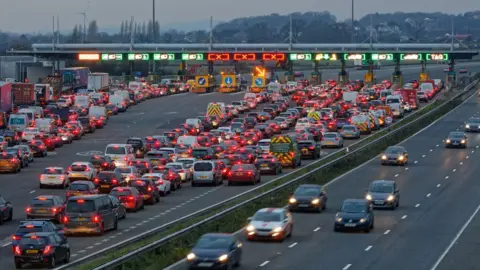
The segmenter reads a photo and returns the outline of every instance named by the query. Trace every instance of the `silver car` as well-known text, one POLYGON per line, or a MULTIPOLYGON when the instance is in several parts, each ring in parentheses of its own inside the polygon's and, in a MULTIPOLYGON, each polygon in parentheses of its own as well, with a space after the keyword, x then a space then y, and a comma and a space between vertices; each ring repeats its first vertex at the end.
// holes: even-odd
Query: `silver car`
POLYGON ((465 132, 479 132, 480 130, 480 118, 470 118, 465 124, 465 132))
POLYGON ((356 139, 360 138, 360 130, 354 125, 344 125, 340 131, 341 136, 345 139, 349 138, 353 138, 356 139))
POLYGON ((343 139, 341 135, 339 133, 335 132, 328 132, 324 133, 321 143, 321 147, 325 147, 323 148, 330 147, 334 147, 339 148, 343 147, 343 139))
POLYGON ((27 155, 28 159, 29 164, 30 163, 34 161, 34 157, 33 152, 30 147, 31 146, 20 144, 22 145, 18 145, 11 147, 14 148, 19 149, 23 149, 27 155))
POLYGON ((288 129, 289 127, 289 123, 287 122, 287 118, 285 117, 277 117, 273 120, 280 126, 281 129, 288 129))
POLYGON ((192 186, 197 186, 197 184, 212 184, 215 186, 223 183, 222 172, 218 165, 211 161, 196 161, 193 166, 193 177, 191 182, 192 186))

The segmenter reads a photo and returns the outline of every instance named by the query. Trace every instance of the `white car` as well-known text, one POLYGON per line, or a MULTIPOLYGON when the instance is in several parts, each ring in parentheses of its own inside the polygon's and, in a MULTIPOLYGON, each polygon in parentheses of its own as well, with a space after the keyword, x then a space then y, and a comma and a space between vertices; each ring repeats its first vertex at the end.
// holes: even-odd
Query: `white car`
POLYGON ((171 189, 171 182, 167 180, 162 179, 162 174, 160 173, 147 173, 149 174, 145 174, 140 178, 147 178, 152 179, 155 183, 160 192, 161 196, 165 196, 170 193, 171 189))
POLYGON ((40 181, 39 186, 40 190, 46 186, 59 186, 63 188, 67 187, 70 183, 69 177, 64 168, 60 167, 47 167, 44 171, 40 176, 40 181))
POLYGON ((135 179, 135 178, 140 176, 140 175, 137 170, 136 167, 132 166, 125 166, 121 167, 116 167, 114 171, 117 172, 119 172, 125 180, 125 181, 129 182, 131 180, 135 179))
POLYGON ((248 240, 266 239, 271 240, 277 240, 282 241, 286 238, 292 235, 293 229, 293 219, 291 213, 287 209, 283 208, 264 208, 257 211, 254 216, 248 219, 249 224, 246 227, 246 235, 248 240))
POLYGON ((258 153, 263 154, 268 154, 270 150, 270 147, 271 139, 262 139, 257 143, 258 149, 258 153))
POLYGON ((307 128, 315 124, 317 122, 312 118, 308 117, 304 117, 299 119, 296 124, 295 129, 300 129, 307 128))
POLYGON ((34 139, 35 136, 40 134, 41 133, 39 129, 37 128, 32 128, 28 127, 30 128, 25 128, 24 132, 22 134, 22 141, 29 141, 33 139, 34 139))
POLYGON ((79 180, 86 180, 93 181, 94 178, 97 174, 97 169, 89 162, 74 162, 68 169, 68 176, 69 180, 74 180, 72 179, 79 180))
POLYGON ((179 163, 183 163, 186 168, 190 169, 190 172, 191 170, 193 174, 193 168, 192 170, 193 165, 197 159, 195 158, 180 158, 175 162, 179 163))
POLYGON ((171 167, 175 169, 176 169, 180 176, 182 182, 191 181, 191 180, 193 177, 193 173, 184 163, 178 162, 171 162, 173 163, 168 163, 164 166, 169 167, 171 167))

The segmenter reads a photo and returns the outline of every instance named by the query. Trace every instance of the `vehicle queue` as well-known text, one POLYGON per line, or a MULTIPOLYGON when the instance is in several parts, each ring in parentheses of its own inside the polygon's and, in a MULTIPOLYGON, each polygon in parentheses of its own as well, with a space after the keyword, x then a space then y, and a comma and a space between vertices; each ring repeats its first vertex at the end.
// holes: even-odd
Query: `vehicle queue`
MULTIPOLYGON (((361 82, 352 82, 343 87, 337 86, 334 81, 328 81, 324 84, 314 87, 302 82, 282 93, 270 90, 258 94, 246 93, 244 99, 228 105, 212 102, 204 115, 187 119, 183 125, 162 134, 140 137, 131 137, 125 142, 112 143, 106 146, 104 154, 91 156, 90 161, 77 161, 67 168, 53 167, 45 168, 39 179, 40 188, 58 186, 66 189, 65 198, 45 195, 36 197, 25 210, 27 219, 21 223, 17 232, 12 238, 12 248, 15 255, 15 264, 19 269, 25 263, 40 263, 53 267, 57 262, 70 260, 70 253, 66 235, 90 233, 102 235, 108 230, 117 230, 119 219, 126 217, 128 211, 135 212, 145 209, 145 205, 159 203, 162 196, 167 196, 189 182, 194 186, 207 184, 218 185, 226 181, 230 185, 260 183, 263 174, 279 174, 285 166, 295 168, 302 165, 302 159, 319 159, 323 147, 343 147, 343 142, 388 125, 392 122, 393 114, 389 108, 399 103, 400 117, 409 104, 391 90, 389 81, 370 87, 364 87, 361 82), (60 237, 57 242, 35 233, 48 232, 60 237), (350 91, 357 94, 354 100, 345 101, 341 98, 350 91), (22 248, 33 242, 45 248, 31 250, 22 248), (64 252, 57 257, 53 246, 64 252), (387 102, 389 96, 396 97, 395 102, 387 102), (265 104, 260 111, 260 104, 265 104)), ((103 127, 110 115, 134 102, 126 98, 113 106, 108 102, 91 101, 88 108, 104 107, 107 114, 89 117, 89 128, 103 127)), ((67 119, 65 127, 59 126, 56 131, 66 129, 71 136, 79 138, 84 134, 83 124, 71 130, 68 123, 79 120, 67 119)), ((146 87, 141 90, 143 99, 162 95, 161 89, 146 87)), ((283 229, 273 228, 275 236, 285 237, 292 234, 293 225, 285 235, 283 229)), ((5 200, 6 220, 14 207, 5 200)), ((272 210, 284 218, 291 214, 277 210, 272 210)), ((323 210, 327 202, 318 197, 318 203, 323 210)), ((39 132, 33 136, 32 140, 49 133, 39 132)), ((1 155, 10 155, 7 148, 1 155)), ((273 234, 265 233, 269 238, 273 234)), ((255 236, 262 235, 254 232, 255 236)))

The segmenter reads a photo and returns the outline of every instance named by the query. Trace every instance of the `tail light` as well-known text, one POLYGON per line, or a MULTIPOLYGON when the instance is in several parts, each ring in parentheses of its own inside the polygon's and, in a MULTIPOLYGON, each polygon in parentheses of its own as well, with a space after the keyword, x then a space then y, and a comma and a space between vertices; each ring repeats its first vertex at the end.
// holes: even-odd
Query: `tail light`
POLYGON ((100 221, 100 217, 96 215, 92 217, 92 221, 95 223, 99 223, 100 221))
POLYGON ((71 196, 71 194, 68 190, 66 194, 67 197, 71 196))
POLYGON ((21 137, 26 136, 26 133, 24 132, 23 131, 21 136, 23 136, 21 137))
POLYGON ((160 147, 161 146, 160 141, 159 143, 158 141, 154 143, 155 148, 156 147, 160 147))
POLYGON ((94 183, 97 184, 101 181, 100 180, 99 178, 94 178, 94 183))
POLYGON ((314 150, 316 148, 313 146, 308 147, 309 150, 314 150))
POLYGON ((321 141, 324 141, 324 138, 322 138, 321 141))
POLYGON ((247 175, 252 176, 253 174, 253 173, 249 171, 248 173, 247 171, 247 175))
POLYGON ((16 246, 15 249, 15 254, 20 255, 21 255, 21 250, 19 246, 16 246))
POLYGON ((128 161, 128 157, 125 156, 124 159, 124 161, 128 161))
POLYGON ((52 250, 52 246, 48 245, 44 248, 43 253, 43 255, 49 254, 52 250))
POLYGON ((22 238, 21 237, 14 235, 12 236, 12 240, 17 241, 18 241, 22 238))
POLYGON ((336 141, 339 141, 339 138, 335 138, 336 141))
POLYGON ((30 213, 32 209, 29 207, 27 207, 26 210, 27 213, 30 213))
POLYGON ((68 223, 69 219, 67 216, 63 216, 63 220, 62 220, 64 224, 68 223))
POLYGON ((295 157, 295 152, 290 152, 290 155, 293 157, 295 157))
POLYGON ((129 201, 134 201, 135 199, 135 197, 133 196, 128 196, 127 199, 129 201))
POLYGON ((228 176, 232 176, 233 175, 231 170, 228 174, 228 176))
POLYGON ((228 169, 227 171, 227 168, 223 169, 222 172, 223 174, 227 173, 228 169))
POLYGON ((57 208, 53 208, 50 210, 54 213, 55 213, 59 210, 57 208))
POLYGON ((106 162, 102 163, 103 164, 101 165, 105 167, 109 165, 107 164, 109 163, 106 162))
POLYGON ((90 172, 90 170, 91 169, 87 168, 86 167, 85 172, 90 172))
POLYGON ((117 179, 112 179, 112 183, 113 185, 117 185, 118 183, 117 179))
POLYGON ((16 158, 12 158, 11 161, 12 162, 16 163, 17 161, 17 159, 16 158))
POLYGON ((153 189, 149 186, 147 189, 148 192, 151 192, 152 190, 153 189))
POLYGON ((157 185, 163 185, 163 180, 159 180, 155 183, 157 183, 157 185))

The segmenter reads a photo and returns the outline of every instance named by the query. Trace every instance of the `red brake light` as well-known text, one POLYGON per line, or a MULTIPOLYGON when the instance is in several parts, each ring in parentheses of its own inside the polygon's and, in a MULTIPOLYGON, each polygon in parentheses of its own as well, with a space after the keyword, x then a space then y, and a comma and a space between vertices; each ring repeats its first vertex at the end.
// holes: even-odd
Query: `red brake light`
POLYGON ((52 247, 49 245, 45 247, 43 251, 43 255, 50 253, 52 251, 52 247))
POLYGON ((336 141, 339 141, 339 138, 335 138, 336 141))
POLYGON ((52 212, 56 213, 58 210, 57 208, 52 208, 52 210, 51 208, 52 212))
POLYGON ((100 180, 99 178, 94 178, 94 183, 97 184, 101 181, 100 180))
POLYGON ((13 235, 12 238, 12 240, 16 240, 16 241, 20 240, 20 237, 15 235, 13 235))
POLYGON ((152 191, 152 188, 149 186, 148 185, 147 191, 150 192, 152 191))
POLYGON ((15 254, 20 255, 21 255, 21 250, 19 246, 16 246, 15 249, 15 254))
POLYGON ((29 212, 31 212, 31 208, 29 207, 27 207, 26 210, 27 214, 29 212))
POLYGON ((128 161, 128 157, 124 157, 124 161, 128 161))
POLYGON ((68 223, 68 217, 66 216, 64 216, 62 221, 63 221, 64 224, 68 223))
POLYGON ((132 201, 136 200, 135 199, 135 197, 133 196, 129 196, 128 195, 127 200, 132 201))
POLYGON ((100 217, 96 215, 92 217, 92 221, 96 223, 100 222, 100 217))
POLYGON ((105 162, 101 164, 104 166, 108 166, 108 164, 109 163, 105 162))
POLYGON ((112 183, 113 185, 117 185, 118 183, 119 182, 115 179, 112 179, 112 183))
POLYGON ((246 173, 250 176, 252 175, 252 172, 251 173, 250 171, 246 173))

